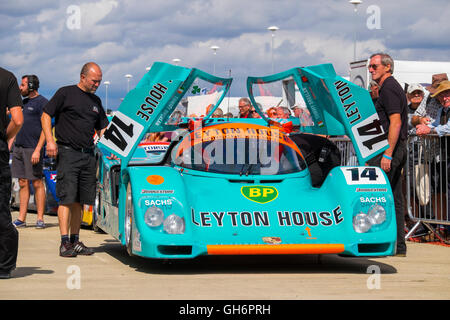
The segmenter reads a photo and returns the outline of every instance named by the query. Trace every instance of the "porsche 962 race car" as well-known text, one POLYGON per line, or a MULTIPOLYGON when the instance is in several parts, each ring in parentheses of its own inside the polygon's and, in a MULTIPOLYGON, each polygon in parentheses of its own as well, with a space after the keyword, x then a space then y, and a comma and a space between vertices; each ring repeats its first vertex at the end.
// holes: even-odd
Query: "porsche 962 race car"
POLYGON ((394 254, 396 231, 394 202, 388 179, 380 168, 364 166, 364 162, 388 148, 386 136, 367 91, 337 76, 330 64, 293 69, 265 77, 248 77, 247 90, 254 111, 251 118, 234 118, 227 95, 232 79, 219 78, 200 70, 156 62, 135 88, 129 92, 111 121, 97 148, 98 164, 98 187, 94 215, 95 225, 118 239, 131 255, 163 259, 192 258, 202 255, 335 254, 354 256, 381 256, 394 254), (328 167, 319 180, 310 171, 316 163, 327 164, 330 143, 318 143, 326 135, 346 135, 353 143, 355 155, 362 166, 340 166, 336 163, 328 167), (291 108, 300 105, 310 117, 310 125, 302 126, 298 118, 270 119, 266 112, 272 106, 291 108), (170 134, 170 142, 146 141, 147 136, 155 131, 170 134), (230 113, 222 117, 216 117, 219 108, 230 113), (316 156, 308 151, 322 146, 316 156), (312 141, 309 147, 298 141, 312 141), (112 152, 120 159, 109 158, 112 152))

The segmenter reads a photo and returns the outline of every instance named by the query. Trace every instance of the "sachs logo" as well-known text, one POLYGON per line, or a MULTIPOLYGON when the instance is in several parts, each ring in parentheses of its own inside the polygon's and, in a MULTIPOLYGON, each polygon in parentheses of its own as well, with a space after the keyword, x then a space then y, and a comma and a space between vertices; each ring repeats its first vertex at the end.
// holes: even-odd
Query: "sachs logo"
POLYGON ((278 197, 278 191, 275 187, 267 186, 244 186, 241 188, 241 192, 244 197, 252 201, 263 204, 267 203, 274 200, 278 197))

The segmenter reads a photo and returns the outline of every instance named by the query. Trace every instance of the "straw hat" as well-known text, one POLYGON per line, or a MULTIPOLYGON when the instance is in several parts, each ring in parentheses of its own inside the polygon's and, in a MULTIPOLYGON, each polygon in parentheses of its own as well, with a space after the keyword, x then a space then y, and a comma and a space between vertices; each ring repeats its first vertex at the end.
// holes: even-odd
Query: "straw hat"
POLYGON ((431 97, 435 97, 440 93, 444 91, 450 90, 450 81, 446 80, 443 80, 436 89, 435 93, 431 95, 433 96, 431 97))

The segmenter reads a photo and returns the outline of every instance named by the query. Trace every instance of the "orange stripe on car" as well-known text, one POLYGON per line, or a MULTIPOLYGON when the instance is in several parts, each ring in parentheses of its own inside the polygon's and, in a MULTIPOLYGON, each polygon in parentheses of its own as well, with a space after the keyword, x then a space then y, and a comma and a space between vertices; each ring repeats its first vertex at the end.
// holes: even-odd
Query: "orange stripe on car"
POLYGON ((287 254, 336 254, 344 252, 344 244, 288 244, 272 245, 256 244, 254 245, 207 245, 207 253, 210 255, 254 255, 287 254))

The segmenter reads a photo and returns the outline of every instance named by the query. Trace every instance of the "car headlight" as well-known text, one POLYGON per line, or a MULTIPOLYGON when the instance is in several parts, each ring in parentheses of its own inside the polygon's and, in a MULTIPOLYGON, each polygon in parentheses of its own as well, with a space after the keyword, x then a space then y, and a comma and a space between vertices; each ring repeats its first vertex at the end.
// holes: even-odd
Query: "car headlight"
POLYGON ((386 219, 386 210, 381 206, 377 204, 375 204, 370 208, 368 212, 368 216, 372 225, 378 225, 383 223, 386 219))
POLYGON ((183 234, 185 230, 185 223, 184 218, 182 218, 174 214, 170 214, 164 221, 163 227, 164 231, 170 234, 183 234))
POLYGON ((144 216, 144 220, 147 225, 151 227, 157 227, 161 225, 163 223, 164 219, 164 213, 162 209, 155 206, 152 206, 147 209, 144 216))
POLYGON ((360 214, 355 215, 353 219, 353 224, 354 230, 358 233, 365 233, 369 231, 372 226, 371 220, 370 219, 368 215, 363 213, 358 213, 360 214))

